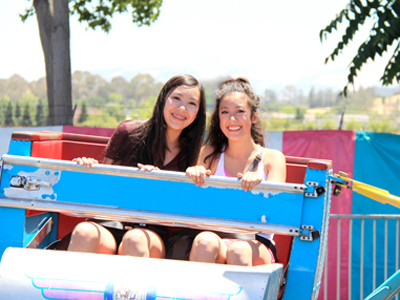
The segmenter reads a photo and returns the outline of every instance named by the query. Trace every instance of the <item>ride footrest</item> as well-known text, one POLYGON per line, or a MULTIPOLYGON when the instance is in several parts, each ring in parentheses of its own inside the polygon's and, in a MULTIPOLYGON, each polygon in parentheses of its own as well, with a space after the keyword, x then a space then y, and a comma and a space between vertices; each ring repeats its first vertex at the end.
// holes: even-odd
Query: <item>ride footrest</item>
POLYGON ((48 250, 8 248, 2 258, 0 268, 0 300, 25 299, 35 300, 50 299, 78 299, 107 300, 140 299, 152 300, 161 299, 205 299, 212 300, 277 299, 280 283, 283 264, 274 264, 255 267, 247 267, 179 261, 175 260, 140 258, 124 256, 80 253, 48 250))

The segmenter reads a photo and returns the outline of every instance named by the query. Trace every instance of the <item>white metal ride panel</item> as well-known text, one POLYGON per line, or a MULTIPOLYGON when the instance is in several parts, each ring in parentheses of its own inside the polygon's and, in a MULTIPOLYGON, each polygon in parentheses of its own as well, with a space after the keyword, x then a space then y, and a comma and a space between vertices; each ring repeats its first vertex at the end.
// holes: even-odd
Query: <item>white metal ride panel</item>
POLYGON ((175 260, 140 258, 124 256, 93 254, 48 250, 8 248, 3 255, 0 267, 0 300, 26 299, 35 300, 51 299, 120 300, 124 299, 151 300, 179 299, 196 300, 204 299, 213 300, 245 300, 264 299, 268 300, 277 299, 282 269, 282 264, 275 264, 256 267, 247 267, 179 261, 175 260))

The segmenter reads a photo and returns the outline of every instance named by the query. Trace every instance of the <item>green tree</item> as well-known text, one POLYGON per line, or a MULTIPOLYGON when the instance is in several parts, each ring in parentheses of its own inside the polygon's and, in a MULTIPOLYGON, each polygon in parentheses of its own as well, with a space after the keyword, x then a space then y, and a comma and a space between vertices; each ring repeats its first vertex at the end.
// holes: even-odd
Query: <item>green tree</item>
POLYGON ((147 101, 143 102, 140 108, 134 110, 132 114, 131 113, 131 118, 134 120, 141 120, 148 119, 152 115, 154 107, 155 101, 156 103, 156 98, 154 97, 150 97, 147 101))
POLYGON ((335 121, 331 119, 325 119, 322 123, 321 125, 322 129, 336 129, 337 127, 337 125, 335 121))
POLYGON ((82 111, 78 121, 78 123, 82 123, 86 121, 88 118, 88 114, 87 109, 86 102, 82 102, 82 111))
POLYGON ((389 120, 379 120, 377 121, 371 121, 369 122, 370 130, 373 132, 386 133, 390 133, 395 131, 395 126, 391 124, 389 120))
POLYGON ((6 95, 11 98, 11 100, 15 101, 22 98, 25 93, 29 90, 29 85, 27 81, 19 75, 18 74, 14 74, 6 80, 1 80, 0 85, 0 96, 4 96, 6 95))
POLYGON ((20 15, 22 22, 35 13, 37 17, 41 41, 44 54, 46 69, 47 93, 50 125, 61 125, 72 124, 73 111, 72 107, 71 90, 70 36, 69 25, 69 18, 70 14, 78 14, 80 22, 86 22, 90 28, 94 29, 99 27, 106 32, 109 32, 111 28, 111 19, 115 13, 131 12, 133 22, 140 26, 145 25, 149 25, 157 19, 160 13, 160 8, 163 0, 114 0, 104 1, 100 0, 95 3, 90 0, 34 0, 31 7, 27 8, 24 14, 20 15))
POLYGON ((363 128, 363 124, 360 124, 362 123, 356 121, 352 118, 351 120, 346 122, 345 124, 346 130, 354 130, 354 131, 358 130, 362 130, 363 128))
POLYGON ((317 128, 317 124, 315 122, 309 121, 305 123, 303 127, 305 131, 306 130, 316 130, 317 128))
POLYGON ((118 103, 108 103, 106 108, 106 112, 111 116, 115 118, 119 121, 117 122, 121 122, 123 117, 123 110, 120 104, 118 103))
POLYGON ((306 112, 306 110, 305 109, 297 108, 296 107, 296 112, 295 119, 299 121, 303 121, 304 120, 304 116, 306 112))
POLYGON ((43 101, 40 98, 36 107, 36 114, 35 116, 36 126, 43 126, 47 125, 44 109, 43 101))
POLYGON ((160 83, 156 83, 154 78, 149 74, 139 74, 131 79, 127 87, 127 94, 128 98, 135 99, 140 105, 142 102, 146 102, 149 97, 158 95, 158 93, 161 89, 160 83))
POLYGON ((316 98, 315 91, 314 87, 313 86, 310 90, 308 98, 308 103, 311 108, 317 107, 318 105, 316 98))
POLYGON ((268 120, 267 123, 266 129, 269 131, 276 131, 280 130, 280 131, 289 129, 290 123, 289 119, 276 118, 272 118, 268 120))
POLYGON ((110 116, 106 113, 102 114, 94 115, 90 115, 86 121, 78 125, 82 126, 95 127, 115 128, 118 126, 120 122, 118 122, 115 118, 110 116))
POLYGON ((110 84, 113 92, 118 94, 125 95, 126 90, 128 85, 128 81, 124 78, 120 76, 116 76, 118 77, 113 77, 110 84))
POLYGON ((19 121, 21 117, 21 107, 19 101, 20 100, 17 100, 15 106, 15 120, 18 125, 19 123, 19 121))
MULTIPOLYGON (((0 98, 0 124, 4 126, 6 113, 8 105, 8 104, 10 100, 11 99, 7 96, 4 96, 0 98)), ((0 89, 1 87, 1 81, 0 83, 0 89)))
POLYGON ((373 24, 369 36, 359 47, 357 53, 351 61, 348 77, 348 81, 341 93, 346 97, 349 84, 354 85, 354 80, 363 65, 370 58, 374 61, 376 54, 381 55, 388 50, 388 46, 394 45, 395 47, 391 58, 386 66, 381 79, 383 85, 391 85, 395 79, 400 83, 400 17, 400 0, 371 0, 367 1, 355 0, 350 0, 350 2, 336 17, 326 28, 320 31, 320 40, 327 39, 327 35, 337 28, 339 24, 346 23, 347 27, 341 41, 337 45, 333 52, 326 58, 325 63, 336 58, 349 43, 362 26, 366 24, 369 18, 373 24))
POLYGON ((32 126, 31 109, 30 104, 27 102, 26 102, 23 108, 23 113, 21 118, 20 125, 26 127, 32 126))
POLYGON ((13 111, 13 105, 11 99, 8 103, 5 115, 4 125, 7 127, 9 127, 14 126, 13 111))

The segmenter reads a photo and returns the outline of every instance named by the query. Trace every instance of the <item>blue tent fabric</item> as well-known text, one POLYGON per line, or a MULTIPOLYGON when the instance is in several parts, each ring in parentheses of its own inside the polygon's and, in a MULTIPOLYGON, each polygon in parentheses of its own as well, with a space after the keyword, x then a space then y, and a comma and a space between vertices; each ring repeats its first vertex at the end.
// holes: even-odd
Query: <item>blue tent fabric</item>
MULTIPOLYGON (((354 179, 377 187, 389 191, 392 195, 400 196, 400 135, 363 132, 357 132, 355 149, 354 170, 354 179)), ((360 220, 355 220, 353 224, 352 263, 352 299, 359 299, 368 295, 373 291, 373 271, 372 266, 374 254, 373 251, 373 220, 364 220, 364 241, 362 246, 360 235, 362 224, 360 220), (363 266, 362 276, 364 277, 362 296, 360 291, 361 265, 363 266), (363 264, 361 264, 361 247, 364 246, 364 251, 363 264)), ((352 214, 400 214, 400 209, 390 205, 377 202, 364 196, 360 195, 355 192, 353 198, 352 214)), ((385 279, 385 227, 386 225, 384 220, 376 220, 376 250, 375 254, 376 264, 376 280, 375 287, 379 286, 385 279)), ((398 223, 394 220, 388 220, 387 223, 388 232, 387 237, 387 254, 386 259, 389 266, 387 270, 387 277, 389 277, 400 267, 396 265, 396 236, 398 232, 398 223)))

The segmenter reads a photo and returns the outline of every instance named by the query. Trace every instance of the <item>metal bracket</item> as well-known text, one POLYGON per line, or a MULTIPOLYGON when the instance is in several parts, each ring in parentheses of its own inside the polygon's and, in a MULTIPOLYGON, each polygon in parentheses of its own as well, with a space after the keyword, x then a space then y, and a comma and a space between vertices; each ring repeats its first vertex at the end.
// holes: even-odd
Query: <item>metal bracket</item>
POLYGON ((314 198, 316 198, 326 192, 324 186, 319 186, 319 184, 318 182, 308 181, 306 182, 307 188, 307 189, 304 195, 306 196, 304 197, 314 198))
POLYGON ((36 177, 12 176, 11 180, 10 181, 10 186, 16 188, 24 188, 25 190, 32 191, 37 191, 39 190, 41 186, 51 187, 52 185, 51 183, 42 181, 36 177))
POLYGON ((44 239, 51 231, 54 222, 51 216, 42 227, 36 234, 34 238, 26 245, 26 248, 37 248, 44 239))
POLYGON ((300 236, 300 240, 305 241, 309 241, 311 242, 315 240, 313 239, 317 239, 320 237, 320 233, 317 229, 317 231, 313 230, 315 229, 314 226, 310 225, 302 225, 301 227, 300 236), (308 233, 303 232, 305 231, 308 231, 308 233))

